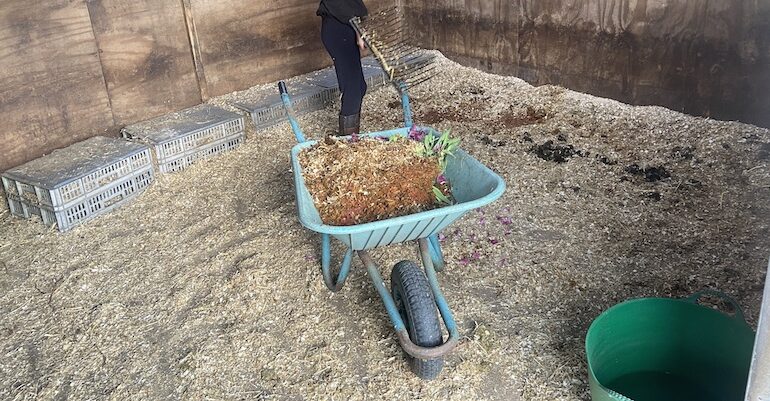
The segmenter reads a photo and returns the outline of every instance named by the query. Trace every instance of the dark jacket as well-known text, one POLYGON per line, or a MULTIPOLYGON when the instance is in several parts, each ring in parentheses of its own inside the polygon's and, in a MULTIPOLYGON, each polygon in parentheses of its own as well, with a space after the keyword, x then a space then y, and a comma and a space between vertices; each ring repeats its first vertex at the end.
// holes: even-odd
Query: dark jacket
POLYGON ((321 0, 317 11, 317 15, 322 16, 331 16, 346 24, 355 16, 364 18, 368 15, 367 9, 362 0, 321 0))

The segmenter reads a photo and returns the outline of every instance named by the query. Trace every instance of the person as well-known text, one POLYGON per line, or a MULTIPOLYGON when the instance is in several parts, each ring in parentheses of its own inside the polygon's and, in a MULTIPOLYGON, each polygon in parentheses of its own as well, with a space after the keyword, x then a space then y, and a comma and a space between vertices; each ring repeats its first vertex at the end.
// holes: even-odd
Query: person
POLYGON ((321 38, 323 44, 333 61, 340 91, 342 95, 338 135, 347 135, 358 134, 360 129, 360 114, 362 102, 367 89, 361 62, 361 52, 366 48, 363 41, 349 22, 354 17, 366 18, 368 11, 362 0, 321 0, 317 12, 322 19, 321 28, 321 38))

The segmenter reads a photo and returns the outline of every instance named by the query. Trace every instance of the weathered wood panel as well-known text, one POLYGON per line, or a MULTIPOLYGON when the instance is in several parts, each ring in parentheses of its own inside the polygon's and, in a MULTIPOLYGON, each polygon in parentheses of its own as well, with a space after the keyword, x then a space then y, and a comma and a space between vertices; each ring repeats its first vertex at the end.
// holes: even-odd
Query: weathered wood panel
POLYGON ((414 0, 407 3, 407 19, 421 45, 437 48, 456 60, 497 73, 516 75, 535 84, 558 84, 577 90, 636 104, 657 104, 694 114, 726 119, 734 119, 770 126, 770 26, 770 2, 762 0, 688 1, 660 0, 590 0, 578 1, 556 0, 414 0))
MULTIPOLYGON (((307 72, 330 65, 331 61, 320 42, 320 19, 315 14, 319 0, 272 0, 246 2, 238 0, 191 0, 193 18, 196 26, 205 77, 211 95, 215 96, 246 88, 255 85, 307 72)), ((371 0, 365 2, 371 10, 395 5, 395 0, 371 0)))
POLYGON ((88 5, 116 124, 125 124, 171 112, 200 103, 201 98, 195 73, 181 1, 177 0, 87 0, 88 5))
POLYGON ((0 6, 0 91, 0 172, 53 150, 87 138, 114 124, 88 13, 85 3, 65 0, 36 1, 32 4, 26 0, 2 0, 0 6))

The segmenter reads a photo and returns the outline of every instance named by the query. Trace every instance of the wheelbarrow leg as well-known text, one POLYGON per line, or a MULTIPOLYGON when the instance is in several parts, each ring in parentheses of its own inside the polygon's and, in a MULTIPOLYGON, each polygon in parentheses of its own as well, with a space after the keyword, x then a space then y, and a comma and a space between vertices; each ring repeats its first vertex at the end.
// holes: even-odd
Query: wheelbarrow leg
POLYGON ((322 271, 324 282, 328 289, 333 292, 337 292, 342 288, 349 273, 352 259, 353 251, 349 248, 347 249, 344 257, 336 281, 334 278, 331 271, 331 240, 329 234, 321 234, 322 243, 321 244, 321 253, 322 271))
POLYGON ((450 335, 450 339, 459 340, 459 333, 453 315, 443 294, 441 291, 433 262, 428 239, 423 238, 418 240, 419 247, 424 269, 429 283, 434 296, 435 301, 447 329, 450 335))
POLYGON ((430 253, 434 268, 438 272, 443 271, 445 264, 439 240, 437 233, 428 237, 430 248, 430 253))

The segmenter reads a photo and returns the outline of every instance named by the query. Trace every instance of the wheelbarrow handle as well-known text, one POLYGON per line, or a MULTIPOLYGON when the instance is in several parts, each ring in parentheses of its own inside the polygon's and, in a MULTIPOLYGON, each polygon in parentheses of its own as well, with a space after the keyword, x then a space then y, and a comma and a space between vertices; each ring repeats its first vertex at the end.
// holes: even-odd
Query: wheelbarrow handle
POLYGON ((302 143, 306 141, 302 131, 297 121, 296 115, 294 111, 290 96, 285 81, 279 81, 278 84, 279 93, 281 97, 286 113, 288 119, 296 139, 298 143, 302 143))

